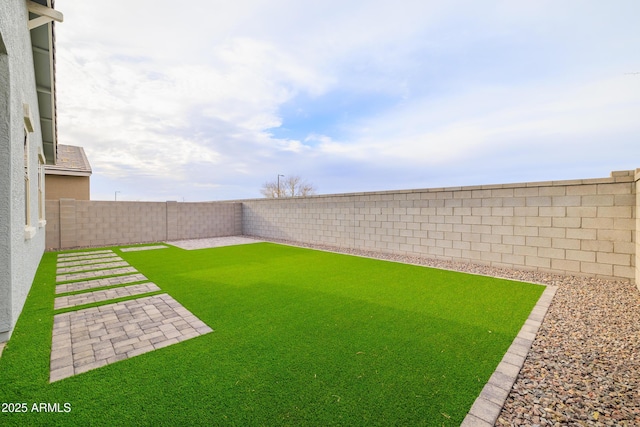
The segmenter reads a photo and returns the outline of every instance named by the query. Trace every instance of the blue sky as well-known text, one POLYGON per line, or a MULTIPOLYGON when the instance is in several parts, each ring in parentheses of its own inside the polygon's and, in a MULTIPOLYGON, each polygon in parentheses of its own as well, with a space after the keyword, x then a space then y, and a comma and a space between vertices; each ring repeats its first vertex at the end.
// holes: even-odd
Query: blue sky
POLYGON ((300 175, 314 184, 320 194, 604 177, 612 171, 640 168, 640 30, 637 24, 640 8, 638 1, 362 1, 241 0, 233 2, 195 0, 186 5, 173 1, 92 1, 56 0, 56 6, 66 17, 56 28, 59 143, 84 146, 93 168, 92 199, 106 200, 138 200, 205 201, 260 197, 260 186, 278 175, 300 175))

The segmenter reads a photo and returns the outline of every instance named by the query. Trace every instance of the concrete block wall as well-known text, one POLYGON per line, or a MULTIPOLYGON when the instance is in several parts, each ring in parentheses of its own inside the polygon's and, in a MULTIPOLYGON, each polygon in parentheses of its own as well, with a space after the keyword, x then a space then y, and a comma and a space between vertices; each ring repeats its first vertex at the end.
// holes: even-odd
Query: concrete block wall
POLYGON ((242 234, 241 224, 238 225, 236 219, 238 210, 241 212, 241 204, 235 203, 207 202, 209 203, 181 203, 177 204, 177 214, 178 234, 180 239, 189 239, 237 235, 242 234))
POLYGON ((237 221, 241 207, 239 203, 190 203, 186 204, 174 202, 138 202, 80 201, 72 199, 47 200, 47 236, 46 247, 53 250, 80 247, 116 245, 148 242, 234 235, 241 234, 242 230, 237 221))
POLYGON ((71 199, 47 202, 47 248, 54 249, 236 235, 241 234, 358 249, 486 264, 497 267, 516 268, 629 280, 640 284, 640 219, 636 216, 640 207, 639 170, 613 172, 609 178, 447 188, 325 195, 302 198, 258 199, 229 202, 181 203, 75 201, 71 199))
POLYGON ((46 218, 47 222, 45 236, 45 248, 61 248, 60 239, 60 205, 59 200, 45 200, 45 206, 46 218))
POLYGON ((636 202, 635 217, 636 221, 635 230, 635 276, 636 280, 635 282, 638 289, 640 290, 640 168, 635 170, 635 180, 636 202))
POLYGON ((638 269, 636 209, 639 205, 636 182, 639 174, 632 171, 613 172, 609 178, 483 186, 347 194, 288 199, 259 199, 243 201, 243 234, 265 237, 408 255, 415 255, 486 264, 498 267, 531 269, 566 274, 575 274, 635 281, 638 269))

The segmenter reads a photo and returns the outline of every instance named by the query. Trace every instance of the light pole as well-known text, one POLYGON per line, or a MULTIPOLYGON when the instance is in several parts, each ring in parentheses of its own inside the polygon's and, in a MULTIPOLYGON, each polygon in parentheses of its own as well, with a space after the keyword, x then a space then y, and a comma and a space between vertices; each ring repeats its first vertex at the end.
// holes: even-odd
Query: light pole
POLYGON ((114 197, 114 201, 117 201, 117 194, 121 192, 122 191, 115 191, 114 197))
POLYGON ((278 174, 277 179, 277 197, 279 198, 281 197, 280 186, 280 177, 284 177, 284 175, 278 174))

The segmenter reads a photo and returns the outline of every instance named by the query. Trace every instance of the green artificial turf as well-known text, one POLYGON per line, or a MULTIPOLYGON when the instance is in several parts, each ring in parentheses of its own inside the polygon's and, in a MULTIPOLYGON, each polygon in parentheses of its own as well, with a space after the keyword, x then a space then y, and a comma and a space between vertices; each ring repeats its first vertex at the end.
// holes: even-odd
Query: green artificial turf
POLYGON ((543 286, 266 243, 190 251, 174 248, 118 254, 212 328, 215 332, 49 384, 49 356, 53 318, 56 254, 46 252, 15 331, 0 361, 0 402, 27 403, 30 411, 34 403, 69 403, 72 412, 11 414, 0 413, 0 424, 129 425, 447 425, 459 425, 543 292, 543 286))

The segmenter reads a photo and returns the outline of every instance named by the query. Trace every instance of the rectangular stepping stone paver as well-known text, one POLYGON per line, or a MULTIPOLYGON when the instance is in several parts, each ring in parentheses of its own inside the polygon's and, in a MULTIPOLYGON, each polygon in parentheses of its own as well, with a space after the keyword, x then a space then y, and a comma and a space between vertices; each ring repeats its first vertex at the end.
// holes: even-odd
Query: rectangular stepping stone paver
POLYGON ((131 275, 118 276, 107 278, 90 280, 57 285, 55 294, 59 294, 84 290, 102 287, 112 286, 137 282, 145 281, 149 280, 143 275, 139 273, 131 275))
POLYGON ((148 250, 163 249, 168 248, 168 246, 162 245, 154 245, 152 246, 143 246, 137 247, 121 248, 119 249, 123 252, 128 252, 141 251, 148 250))
POLYGON ((113 251, 111 250, 100 250, 98 251, 88 251, 80 252, 66 253, 58 254, 58 260, 62 259, 60 258, 65 258, 65 259, 74 257, 90 255, 97 255, 102 254, 113 253, 113 251))
POLYGON ((57 268, 64 267, 76 266, 85 265, 103 263, 123 260, 117 254, 113 254, 105 257, 97 258, 81 259, 77 259, 65 261, 57 261, 57 268))
POLYGON ((59 262, 70 262, 80 260, 98 259, 103 258, 107 258, 115 256, 119 256, 117 254, 113 252, 108 252, 110 253, 95 254, 91 255, 81 255, 70 257, 64 257, 60 258, 60 257, 56 260, 59 262))
POLYGON ((162 294, 55 315, 54 319, 50 365, 50 383, 103 366, 193 338, 213 331, 210 327, 196 317, 168 294, 162 294))
POLYGON ((133 267, 129 266, 129 267, 118 268, 105 270, 98 270, 86 272, 65 274, 56 276, 56 281, 57 283, 76 280, 96 278, 101 277, 113 275, 121 275, 131 273, 137 273, 137 270, 133 267))
POLYGON ((84 265, 75 266, 71 267, 67 267, 57 268, 57 274, 65 273, 69 273, 86 271, 104 269, 112 268, 117 267, 124 267, 129 265, 125 260, 121 260, 119 261, 109 262, 103 263, 84 265))
POLYGON ((158 286, 153 283, 145 283, 142 284, 120 287, 99 291, 90 292, 68 296, 60 297, 56 298, 54 304, 54 310, 97 302, 130 296, 143 294, 161 290, 158 286))

